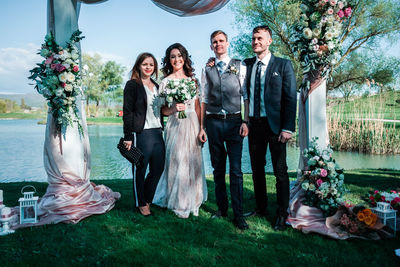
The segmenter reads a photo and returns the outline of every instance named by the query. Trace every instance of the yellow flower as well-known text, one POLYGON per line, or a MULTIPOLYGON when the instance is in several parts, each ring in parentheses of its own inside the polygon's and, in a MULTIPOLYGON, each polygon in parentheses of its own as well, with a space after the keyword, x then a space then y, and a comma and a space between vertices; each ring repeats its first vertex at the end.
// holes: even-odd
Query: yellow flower
POLYGON ((364 221, 366 218, 365 214, 361 211, 360 210, 357 214, 357 219, 360 221, 364 221))
POLYGON ((371 216, 372 212, 370 209, 364 209, 362 212, 367 216, 371 216))
POLYGON ((366 225, 367 224, 368 226, 372 226, 373 220, 372 216, 368 216, 370 217, 366 217, 364 221, 366 225))

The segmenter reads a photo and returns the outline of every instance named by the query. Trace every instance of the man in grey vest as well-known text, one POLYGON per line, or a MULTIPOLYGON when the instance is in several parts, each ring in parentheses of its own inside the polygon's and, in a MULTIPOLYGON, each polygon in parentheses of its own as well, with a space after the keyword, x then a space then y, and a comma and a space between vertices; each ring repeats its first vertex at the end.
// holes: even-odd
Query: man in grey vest
MULTIPOLYGON (((241 163, 243 139, 248 133, 247 122, 242 121, 241 110, 241 96, 244 101, 248 101, 246 93, 241 87, 241 81, 243 82, 246 72, 244 64, 239 60, 230 58, 227 53, 227 49, 229 45, 227 35, 222 31, 216 31, 211 34, 211 47, 216 57, 214 66, 207 66, 202 74, 202 92, 201 117, 199 139, 203 143, 207 141, 206 132, 208 136, 210 154, 214 177, 216 200, 218 208, 217 213, 212 217, 226 217, 229 205, 226 190, 225 178, 226 168, 226 158, 229 157, 229 171, 231 199, 235 226, 243 230, 249 228, 243 217, 243 210, 242 206, 243 198, 243 175, 241 169, 241 163)), ((248 118, 247 109, 245 111, 245 117, 248 118)))

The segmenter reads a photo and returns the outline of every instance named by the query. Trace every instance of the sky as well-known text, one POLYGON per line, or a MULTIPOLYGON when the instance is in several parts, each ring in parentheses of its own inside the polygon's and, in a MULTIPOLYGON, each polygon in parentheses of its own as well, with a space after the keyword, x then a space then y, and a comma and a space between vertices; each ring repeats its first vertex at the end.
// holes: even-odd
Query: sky
MULTIPOLYGON (((238 34, 234 26, 234 16, 228 5, 240 0, 233 0, 219 11, 209 14, 191 17, 179 17, 161 9, 148 0, 110 0, 99 4, 81 4, 79 27, 85 37, 81 42, 82 52, 92 54, 97 53, 101 55, 104 60, 113 60, 126 67, 127 70, 131 69, 138 54, 145 51, 153 53, 160 62, 165 53, 166 48, 173 43, 180 42, 187 48, 194 64, 196 76, 200 76, 201 69, 209 57, 213 55, 210 49, 209 35, 215 30, 220 29, 226 32, 230 39, 238 34)), ((31 93, 36 91, 28 78, 29 72, 42 58, 36 54, 44 39, 47 27, 47 0, 0 0, 0 93, 31 93)), ((400 41, 393 46, 384 50, 390 55, 400 56, 400 41)), ((127 71, 124 76, 124 81, 128 79, 127 71)))
MULTIPOLYGON (((153 53, 159 62, 164 55, 167 47, 176 42, 182 43, 187 49, 194 63, 196 76, 200 76, 202 68, 209 57, 213 55, 210 46, 209 36, 215 30, 220 29, 225 31, 230 38, 238 34, 234 26, 234 17, 228 5, 216 12, 209 14, 191 17, 180 17, 169 13, 161 9, 148 0, 111 0, 98 4, 81 4, 79 20, 79 27, 85 37, 81 42, 82 52, 92 54, 97 53, 101 55, 104 60, 113 60, 129 69, 132 67, 138 54, 145 51, 153 53)), ((42 43, 47 29, 47 0, 0 0, 0 93, 32 93, 35 89, 28 79, 29 72, 42 58, 36 54, 42 43)), ((127 72, 124 76, 124 80, 128 79, 127 72)))

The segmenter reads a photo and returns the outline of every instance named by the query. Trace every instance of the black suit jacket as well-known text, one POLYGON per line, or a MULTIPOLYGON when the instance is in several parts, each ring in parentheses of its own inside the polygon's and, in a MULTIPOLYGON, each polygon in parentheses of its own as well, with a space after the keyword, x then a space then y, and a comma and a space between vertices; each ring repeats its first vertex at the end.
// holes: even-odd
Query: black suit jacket
MULTIPOLYGON (((123 123, 124 139, 128 141, 133 141, 133 132, 139 133, 143 131, 146 117, 147 107, 147 97, 145 89, 142 83, 140 83, 135 80, 129 80, 126 84, 124 89, 123 112, 123 123)), ((163 117, 160 111, 161 126, 163 127, 163 117)), ((158 91, 158 84, 152 80, 158 91)))
MULTIPOLYGON (((297 103, 296 98, 297 98, 296 87, 296 77, 291 63, 289 60, 277 57, 271 54, 270 60, 266 70, 264 93, 264 103, 269 124, 273 132, 278 135, 283 129, 295 132, 296 107, 297 103)), ((248 95, 249 101, 253 101, 253 96, 250 95, 250 82, 252 69, 256 61, 256 57, 244 59, 247 68, 246 75, 246 88, 248 95)))

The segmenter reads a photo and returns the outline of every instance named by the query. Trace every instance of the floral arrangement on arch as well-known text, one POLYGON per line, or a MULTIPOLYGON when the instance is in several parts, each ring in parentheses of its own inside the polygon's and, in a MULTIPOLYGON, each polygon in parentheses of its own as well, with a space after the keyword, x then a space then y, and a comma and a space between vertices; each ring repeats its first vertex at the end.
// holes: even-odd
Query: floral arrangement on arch
POLYGON ((386 202, 390 204, 391 208, 400 212, 400 192, 396 192, 394 189, 389 192, 375 190, 374 192, 368 195, 368 202, 369 202, 371 206, 375 207, 377 206, 377 202, 386 202))
MULTIPOLYGON (((332 65, 336 64, 340 56, 340 40, 342 33, 343 22, 352 15, 352 10, 350 1, 340 0, 303 0, 300 6, 301 12, 300 18, 293 28, 294 44, 296 52, 299 54, 304 73, 316 72, 325 78, 332 65)), ((310 86, 309 81, 305 81, 301 86, 310 86)))
POLYGON ((324 149, 320 149, 316 142, 318 138, 315 136, 312 140, 309 148, 304 150, 304 156, 308 159, 307 164, 308 168, 302 171, 303 176, 300 180, 302 189, 305 191, 305 199, 303 203, 309 206, 316 207, 322 210, 324 216, 332 216, 337 210, 337 209, 343 201, 343 197, 346 190, 344 183, 344 171, 335 161, 332 157, 333 150, 329 146, 324 149))
MULTIPOLYGON (((169 106, 175 101, 177 103, 184 103, 185 101, 193 99, 197 95, 198 91, 198 81, 194 78, 187 78, 185 79, 171 79, 167 80, 167 84, 160 93, 160 96, 164 97, 169 106)), ((186 118, 185 111, 179 111, 178 116, 179 119, 183 119, 186 118)))
POLYGON ((48 107, 52 113, 57 130, 64 134, 68 125, 72 126, 73 122, 77 123, 80 134, 84 133, 78 115, 79 111, 76 103, 77 97, 81 94, 80 83, 81 76, 79 66, 80 54, 76 43, 83 39, 79 30, 74 32, 67 43, 66 49, 60 46, 56 42, 54 37, 51 33, 45 36, 45 41, 42 45, 41 49, 38 53, 45 59, 30 71, 31 75, 29 79, 35 81, 35 89, 46 98, 48 107))

